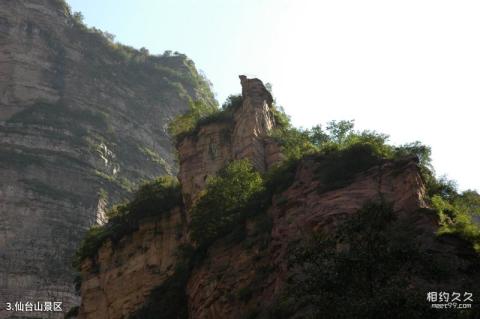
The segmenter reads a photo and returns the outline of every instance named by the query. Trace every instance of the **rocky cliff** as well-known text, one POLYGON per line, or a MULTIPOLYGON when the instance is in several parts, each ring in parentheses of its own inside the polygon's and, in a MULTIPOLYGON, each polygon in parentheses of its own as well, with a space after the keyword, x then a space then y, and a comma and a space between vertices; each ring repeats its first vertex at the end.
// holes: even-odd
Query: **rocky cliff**
MULTIPOLYGON (((187 292, 190 318, 240 318, 248 316, 250 312, 268 308, 284 289, 289 275, 288 254, 289 246, 315 232, 331 230, 337 222, 346 216, 354 214, 367 202, 380 200, 380 196, 395 203, 395 213, 400 214, 413 213, 425 205, 423 201, 424 189, 416 164, 408 161, 400 170, 391 162, 384 162, 357 176, 347 187, 327 192, 318 192, 322 185, 315 177, 315 171, 319 165, 319 158, 311 157, 302 161, 296 170, 294 181, 290 187, 273 198, 272 206, 266 212, 272 223, 270 233, 260 234, 256 225, 262 220, 251 220, 247 226, 247 233, 244 242, 232 245, 219 241, 212 246, 205 261, 193 271, 187 286, 187 292), (268 241, 265 245, 265 235, 268 241)), ((418 216, 419 220, 433 227, 435 221, 418 216)))
POLYGON ((184 137, 177 145, 180 165, 179 177, 185 206, 177 208, 166 217, 160 214, 157 220, 143 222, 139 230, 125 238, 126 245, 114 245, 109 241, 103 245, 93 259, 88 258, 82 265, 82 283, 81 287, 82 303, 80 310, 80 318, 123 318, 133 314, 147 302, 149 295, 156 286, 160 286, 173 272, 179 247, 188 242, 187 226, 189 218, 189 208, 205 187, 208 176, 213 176, 228 163, 234 160, 247 158, 253 162, 256 169, 264 172, 282 159, 280 148, 268 135, 275 125, 272 109, 272 97, 260 80, 241 76, 242 94, 242 103, 235 108, 229 116, 197 127, 194 133, 184 137), (144 228, 150 229, 154 228, 160 235, 155 241, 145 234, 144 228), (118 289, 117 285, 123 285, 128 282, 129 289, 118 289), (157 260, 161 267, 152 263, 151 258, 157 260), (138 250, 140 243, 149 248, 138 250), (185 215, 183 219, 178 216, 185 215))
POLYGON ((272 110, 272 97, 259 79, 248 79, 244 76, 240 76, 243 100, 241 104, 234 109, 231 115, 207 125, 201 125, 193 135, 188 135, 179 142, 178 149, 180 168, 178 177, 182 185, 182 189, 187 207, 191 204, 206 184, 207 177, 215 174, 230 161, 241 159, 249 159, 257 170, 264 172, 282 159, 280 148, 268 136, 275 126, 272 110))
POLYGON ((132 187, 142 179, 176 172, 172 147, 166 132, 166 124, 178 114, 188 109, 189 102, 193 100, 215 103, 207 83, 197 72, 192 61, 180 54, 152 56, 145 50, 139 50, 113 43, 102 31, 87 28, 71 14, 63 0, 1 0, 0 5, 0 301, 0 318, 8 317, 14 313, 4 311, 4 302, 62 301, 64 311, 80 301, 74 292, 71 265, 72 256, 85 232, 92 224, 102 221, 104 210, 107 206, 128 197, 132 187))
MULTIPOLYGON (((185 218, 162 214, 159 206, 158 216, 141 222, 140 229, 122 239, 124 243, 113 245, 110 239, 92 256, 83 260, 82 274, 80 318, 304 318, 301 313, 310 311, 315 300, 300 301, 301 295, 285 308, 285 300, 290 300, 291 282, 300 266, 291 263, 292 258, 305 241, 317 235, 334 233, 338 225, 358 215, 367 203, 391 203, 392 225, 406 225, 407 241, 414 240, 412 251, 419 251, 419 256, 426 256, 430 265, 436 264, 437 260, 447 260, 455 270, 451 274, 440 279, 425 279, 419 265, 410 266, 423 258, 417 256, 415 261, 408 261, 410 256, 400 242, 400 258, 391 264, 411 267, 405 273, 399 272, 401 279, 408 278, 406 289, 416 289, 412 294, 422 294, 426 284, 430 289, 471 287, 480 274, 472 269, 479 265, 478 257, 463 240, 453 237, 440 240, 436 233, 439 228, 439 218, 429 207, 425 183, 417 156, 402 156, 398 158, 377 158, 371 154, 371 148, 362 144, 347 154, 335 150, 310 154, 298 160, 285 162, 281 146, 271 133, 277 126, 273 113, 271 96, 259 80, 240 77, 242 86, 242 102, 231 113, 200 124, 177 143, 180 162, 179 177, 184 204, 174 210, 185 218), (266 206, 252 206, 259 211, 249 211, 245 219, 237 222, 230 233, 225 234, 207 246, 189 246, 197 250, 188 267, 182 258, 191 239, 189 232, 192 209, 205 193, 209 176, 216 175, 228 162, 247 158, 257 171, 278 176, 268 187, 277 189, 271 193, 266 206), (159 236, 151 235, 152 229, 158 229, 159 236)), ((339 244, 333 251, 351 250, 349 244, 339 244)), ((321 313, 324 318, 348 318, 328 313, 321 313)), ((432 276, 444 273, 432 267, 432 276)), ((394 250, 399 243, 394 241, 393 246, 381 250, 394 250)), ((387 271, 379 257, 380 272, 387 271)), ((420 304, 420 308, 428 312, 428 305, 420 304)), ((368 227, 368 219, 360 229, 368 227)))
POLYGON ((184 242, 185 222, 180 209, 176 208, 159 219, 143 221, 138 230, 130 236, 124 238, 118 243, 107 242, 99 251, 95 260, 87 260, 82 266, 81 272, 88 275, 84 276, 81 288, 82 302, 82 311, 81 316, 88 318, 124 318, 133 313, 145 304, 147 298, 152 290, 164 282, 173 272, 176 264, 178 247, 184 242))

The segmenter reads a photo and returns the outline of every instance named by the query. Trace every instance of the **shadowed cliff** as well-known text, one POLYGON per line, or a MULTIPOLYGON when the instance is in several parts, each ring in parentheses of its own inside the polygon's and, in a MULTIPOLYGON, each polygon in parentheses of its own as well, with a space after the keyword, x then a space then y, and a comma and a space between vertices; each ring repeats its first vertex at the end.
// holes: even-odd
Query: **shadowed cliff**
POLYGON ((82 318, 406 318, 477 318, 479 309, 476 300, 470 309, 439 312, 425 299, 429 291, 458 291, 478 294, 480 229, 473 222, 473 214, 478 214, 480 196, 474 192, 459 193, 448 182, 436 179, 430 163, 430 149, 417 142, 399 146, 388 145, 386 135, 371 131, 354 131, 352 121, 330 122, 326 130, 319 126, 306 130, 298 130, 289 124, 288 117, 275 106, 271 95, 260 80, 241 77, 242 95, 230 97, 220 112, 196 105, 170 125, 175 132, 180 165, 178 179, 164 178, 149 182, 137 190, 133 200, 109 212, 110 220, 104 226, 91 229, 77 254, 77 265, 81 273, 81 307, 72 311, 82 318))
MULTIPOLYGON (((182 54, 152 56, 144 49, 138 50, 112 42, 108 34, 84 26, 77 16, 73 16, 65 2, 60 0, 1 0, 0 5, 0 267, 0 302, 62 301, 64 310, 79 302, 73 288, 73 272, 70 267, 74 253, 85 232, 92 224, 103 221, 106 207, 125 198, 129 198, 132 189, 139 181, 160 175, 173 174, 177 171, 172 148, 167 132, 167 122, 188 108, 190 103, 199 100, 212 105, 216 104, 207 82, 197 71, 192 61, 182 54)), ((0 318, 11 314, 4 312, 2 305, 0 318)))

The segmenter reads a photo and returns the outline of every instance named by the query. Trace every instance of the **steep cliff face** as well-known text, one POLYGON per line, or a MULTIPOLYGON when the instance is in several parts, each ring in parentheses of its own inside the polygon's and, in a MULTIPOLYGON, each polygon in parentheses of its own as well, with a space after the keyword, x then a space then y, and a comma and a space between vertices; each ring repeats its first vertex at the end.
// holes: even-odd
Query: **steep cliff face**
MULTIPOLYGON (((428 286, 433 291, 471 287, 480 274, 476 269, 480 263, 472 249, 459 238, 440 239, 436 234, 439 224, 438 216, 428 208, 425 185, 418 156, 403 156, 393 159, 372 155, 370 146, 361 143, 347 150, 334 149, 307 155, 296 161, 285 162, 279 144, 269 136, 275 125, 271 111, 271 97, 260 80, 241 77, 243 100, 230 118, 221 117, 202 125, 178 144, 180 163, 179 177, 185 206, 177 212, 184 218, 158 215, 155 219, 162 235, 157 237, 141 229, 121 240, 124 244, 112 246, 111 242, 104 243, 95 256, 84 259, 82 270, 82 301, 79 318, 209 318, 304 318, 300 315, 276 315, 277 303, 285 297, 291 280, 298 270, 299 265, 292 264, 293 251, 318 234, 332 234, 348 219, 359 215, 362 209, 370 203, 391 203, 392 221, 414 232, 415 248, 421 253, 413 258, 428 256, 428 263, 433 265, 436 258, 447 260, 456 268, 447 275, 443 275, 439 269, 432 269, 432 276, 444 276, 430 281, 424 279, 414 267, 400 274, 414 294, 421 294, 420 287, 428 286), (192 207, 203 190, 207 189, 207 177, 214 175, 230 161, 247 158, 258 171, 270 174, 280 171, 274 192, 270 193, 266 206, 252 205, 259 211, 249 212, 233 231, 205 245, 191 242, 192 207), (194 252, 187 263, 178 256, 188 244, 194 252), (353 150, 348 156, 336 157, 330 154, 346 154, 349 150, 353 150), (269 169, 283 161, 284 166, 269 169), (150 271, 150 264, 154 265, 155 272, 150 271)), ((398 263, 410 265, 409 257, 401 249, 398 263)), ((351 250, 347 246, 335 241, 334 251, 351 250)), ((312 307, 308 300, 293 305, 308 308, 312 307)), ((144 229, 154 229, 151 220, 144 229)), ((330 318, 330 312, 323 317, 330 318)), ((363 223, 359 228, 368 227, 363 223)), ((233 183, 243 183, 235 179, 233 183)))
MULTIPOLYGON (((383 199, 395 203, 394 209, 397 214, 412 214, 426 205, 423 201, 424 187, 416 163, 412 161, 405 163, 401 168, 392 162, 385 162, 355 177, 354 181, 346 187, 326 192, 319 191, 322 186, 315 176, 319 165, 318 160, 314 157, 303 160, 299 165, 293 184, 285 191, 274 197, 272 206, 267 213, 272 222, 271 233, 267 234, 267 246, 255 230, 257 221, 253 220, 247 228, 246 241, 232 246, 221 242, 216 243, 209 251, 208 257, 202 265, 194 270, 190 278, 187 289, 190 318, 238 318, 246 315, 253 309, 266 309, 282 291, 289 275, 287 254, 289 246, 315 232, 332 230, 336 222, 347 216, 355 213, 367 202, 383 199), (246 247, 245 242, 253 243, 246 247)), ((435 223, 434 219, 427 219, 419 214, 418 218, 431 228, 429 230, 432 236, 435 223)))
POLYGON ((172 274, 176 265, 178 246, 185 242, 184 233, 185 219, 180 209, 176 208, 159 219, 152 221, 145 220, 136 232, 117 243, 107 242, 98 252, 98 257, 94 260, 90 259, 84 263, 81 270, 84 275, 81 288, 82 304, 80 314, 81 318, 124 318, 133 313, 145 303, 150 292, 172 274))
MULTIPOLYGON (((79 318, 123 318, 133 314, 144 305, 153 289, 163 283, 174 272, 179 246, 188 242, 187 222, 189 214, 188 209, 176 208, 167 218, 160 214, 157 220, 143 223, 139 230, 122 240, 126 243, 114 244, 110 240, 102 246, 94 258, 87 258, 82 265, 82 282, 81 289, 82 301, 79 318), (156 235, 150 235, 153 228, 156 235)), ((242 76, 241 81, 243 92, 243 104, 236 109, 232 118, 225 122, 215 122, 201 126, 196 135, 185 137, 178 146, 180 165, 179 178, 182 184, 182 190, 187 206, 205 186, 207 177, 214 175, 229 162, 236 159, 248 158, 257 164, 256 168, 263 171, 281 160, 280 148, 268 135, 274 124, 271 108, 272 97, 259 79, 248 79, 242 76)))
MULTIPOLYGON (((73 19, 65 3, 59 0, 5 0, 0 2, 0 122, 0 195, 0 302, 31 301, 63 301, 63 310, 78 302, 72 284, 71 258, 86 229, 94 223, 101 220, 105 206, 126 197, 132 186, 141 179, 175 172, 173 152, 166 130, 167 121, 188 108, 189 101, 199 99, 215 104, 207 83, 197 72, 192 62, 182 55, 150 56, 145 52, 114 44, 98 31, 87 28, 73 19)), ((12 316, 1 308, 0 317, 12 316)))
POLYGON ((206 184, 207 177, 214 175, 227 163, 233 160, 244 159, 249 159, 258 171, 264 172, 270 167, 282 160, 280 148, 275 142, 268 137, 268 133, 275 127, 275 122, 271 111, 273 98, 259 79, 248 79, 244 76, 240 76, 242 88, 243 103, 234 110, 232 117, 201 126, 196 134, 186 137, 179 143, 178 150, 180 164, 179 179, 182 184, 182 189, 187 207, 191 204, 206 184))

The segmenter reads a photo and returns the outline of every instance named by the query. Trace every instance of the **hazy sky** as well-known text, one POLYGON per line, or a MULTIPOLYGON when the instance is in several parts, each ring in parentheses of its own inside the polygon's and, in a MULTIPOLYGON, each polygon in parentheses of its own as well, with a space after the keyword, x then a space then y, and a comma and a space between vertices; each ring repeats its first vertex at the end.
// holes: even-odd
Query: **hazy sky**
POLYGON ((67 0, 74 11, 82 11, 87 24, 115 34, 118 41, 139 48, 143 46, 155 54, 168 50, 177 51, 187 54, 213 83, 213 88, 220 103, 230 94, 240 92, 239 74, 254 76, 272 84, 274 96, 291 116, 295 125, 305 127, 335 119, 355 119, 357 129, 372 129, 389 134, 393 143, 403 143, 418 140, 432 147, 434 165, 438 175, 444 174, 457 181, 461 189, 480 189, 479 151, 480 123, 480 1, 405 0, 401 1, 388 1, 255 0, 67 0))

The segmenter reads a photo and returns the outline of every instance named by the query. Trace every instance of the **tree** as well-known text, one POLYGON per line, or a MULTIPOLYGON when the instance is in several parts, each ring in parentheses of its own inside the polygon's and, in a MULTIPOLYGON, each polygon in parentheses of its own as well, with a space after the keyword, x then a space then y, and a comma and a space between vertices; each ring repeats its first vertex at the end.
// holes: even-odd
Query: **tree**
POLYGON ((330 141, 331 139, 329 135, 322 129, 321 125, 317 125, 308 130, 308 132, 309 138, 312 143, 318 147, 330 141))
POLYGON ((225 234, 245 218, 245 214, 244 209, 253 197, 264 190, 263 181, 259 173, 255 171, 251 163, 247 160, 239 160, 229 164, 220 171, 218 175, 209 179, 204 195, 201 197, 193 208, 191 214, 192 218, 190 226, 192 239, 200 245, 206 245, 220 236, 225 234))
POLYGON ((339 121, 338 122, 334 120, 335 121, 330 121, 327 125, 327 130, 329 133, 331 140, 336 143, 341 144, 344 142, 348 135, 352 133, 353 131, 354 124, 354 120, 347 121, 343 120, 339 121))
MULTIPOLYGON (((276 314, 275 318, 324 318, 326 313, 328 318, 473 318, 469 309, 465 312, 448 312, 440 313, 425 305, 425 292, 432 290, 432 283, 439 288, 446 273, 456 268, 449 268, 449 263, 440 256, 430 255, 421 249, 418 238, 419 232, 413 225, 414 216, 400 217, 394 213, 391 204, 381 203, 368 203, 355 214, 349 217, 331 233, 318 233, 309 241, 293 250, 289 260, 290 268, 293 275, 287 287, 287 291, 280 304, 283 312, 282 316, 276 314)), ((466 282, 462 288, 468 290, 475 286, 475 282, 466 282)))

